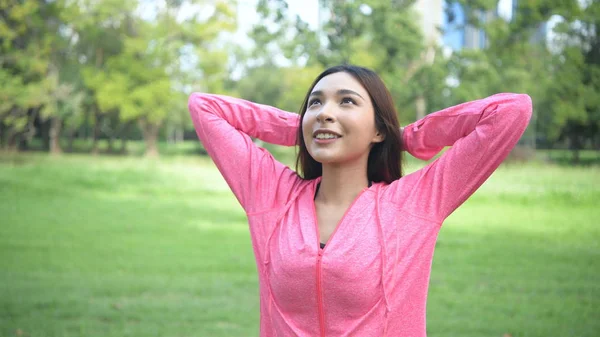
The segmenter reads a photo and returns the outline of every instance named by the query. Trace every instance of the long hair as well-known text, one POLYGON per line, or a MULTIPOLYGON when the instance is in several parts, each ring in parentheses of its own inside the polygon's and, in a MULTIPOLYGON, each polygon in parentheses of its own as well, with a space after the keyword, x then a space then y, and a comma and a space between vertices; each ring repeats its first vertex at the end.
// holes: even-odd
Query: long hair
POLYGON ((368 93, 372 102, 374 111, 375 125, 378 131, 385 136, 384 141, 374 144, 369 153, 367 172, 369 181, 390 183, 402 177, 402 142, 397 114, 391 94, 377 74, 369 69, 352 65, 339 65, 327 69, 314 80, 305 97, 300 110, 300 123, 297 134, 297 144, 299 144, 299 150, 296 160, 296 170, 304 180, 314 179, 322 175, 322 164, 316 161, 308 152, 303 135, 302 121, 306 112, 310 94, 317 83, 324 77, 334 73, 343 72, 350 74, 363 86, 368 93))

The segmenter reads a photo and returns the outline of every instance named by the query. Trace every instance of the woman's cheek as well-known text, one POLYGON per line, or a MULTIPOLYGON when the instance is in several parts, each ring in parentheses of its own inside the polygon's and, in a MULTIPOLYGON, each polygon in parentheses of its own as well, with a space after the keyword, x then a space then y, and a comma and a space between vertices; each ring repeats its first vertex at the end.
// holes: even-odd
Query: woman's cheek
POLYGON ((307 112, 304 116, 302 120, 302 130, 303 136, 305 140, 305 143, 308 144, 308 142, 312 137, 312 128, 311 126, 313 122, 314 118, 307 112))

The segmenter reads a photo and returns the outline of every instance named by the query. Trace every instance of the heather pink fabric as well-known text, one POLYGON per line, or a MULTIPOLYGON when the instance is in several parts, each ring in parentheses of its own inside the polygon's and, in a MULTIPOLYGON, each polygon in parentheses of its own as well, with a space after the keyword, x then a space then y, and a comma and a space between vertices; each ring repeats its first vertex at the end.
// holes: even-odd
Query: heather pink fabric
POLYGON ((250 137, 256 137, 266 142, 294 147, 299 123, 299 115, 238 99, 217 95, 194 93, 189 100, 189 108, 197 134, 247 214, 258 271, 260 290, 260 337, 286 336, 390 336, 419 337, 426 336, 426 301, 434 246, 442 222, 486 180, 514 147, 526 128, 531 116, 532 104, 529 96, 521 94, 502 94, 444 109, 405 127, 403 137, 404 147, 414 157, 429 160, 446 146, 453 146, 437 159, 425 167, 390 184, 377 183, 362 191, 340 222, 324 249, 320 249, 313 196, 319 179, 302 181, 293 170, 278 162, 265 150, 254 145, 250 137))

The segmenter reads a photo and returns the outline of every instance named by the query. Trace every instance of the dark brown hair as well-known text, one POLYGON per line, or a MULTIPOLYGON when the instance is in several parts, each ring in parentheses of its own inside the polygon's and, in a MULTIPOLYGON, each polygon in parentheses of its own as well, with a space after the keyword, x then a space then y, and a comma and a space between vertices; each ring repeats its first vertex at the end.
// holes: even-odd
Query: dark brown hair
POLYGON ((397 114, 392 97, 385 85, 378 75, 370 69, 352 65, 339 65, 327 69, 318 76, 312 84, 305 97, 300 110, 301 117, 297 135, 297 144, 299 144, 299 150, 296 161, 296 170, 303 179, 314 179, 322 175, 322 164, 316 161, 308 152, 303 136, 302 123, 307 107, 310 94, 317 83, 326 76, 343 71, 354 77, 364 88, 368 93, 373 105, 376 129, 386 137, 382 142, 374 144, 369 153, 367 171, 369 181, 390 183, 402 177, 402 142, 397 114))

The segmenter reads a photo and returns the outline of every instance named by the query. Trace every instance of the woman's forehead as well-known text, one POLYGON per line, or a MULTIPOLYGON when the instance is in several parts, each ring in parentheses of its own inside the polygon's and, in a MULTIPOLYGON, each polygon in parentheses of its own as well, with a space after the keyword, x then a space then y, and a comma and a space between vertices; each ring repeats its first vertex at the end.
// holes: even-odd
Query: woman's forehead
POLYGON ((341 90, 345 90, 346 89, 354 91, 358 93, 364 97, 369 95, 368 94, 361 84, 351 75, 345 72, 338 72, 326 76, 321 79, 315 86, 312 91, 313 92, 318 91, 326 95, 334 95, 341 90))

